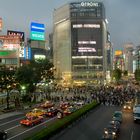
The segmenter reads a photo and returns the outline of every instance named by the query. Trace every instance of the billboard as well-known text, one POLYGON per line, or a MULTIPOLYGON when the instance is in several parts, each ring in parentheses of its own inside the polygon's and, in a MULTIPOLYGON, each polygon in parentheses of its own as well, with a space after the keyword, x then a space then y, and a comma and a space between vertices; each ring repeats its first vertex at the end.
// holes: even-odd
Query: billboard
POLYGON ((1 36, 0 37, 0 49, 5 50, 11 50, 18 49, 20 46, 20 37, 16 35, 5 35, 7 36, 3 35, 1 36))
POLYGON ((119 56, 123 54, 124 53, 120 50, 116 50, 118 51, 115 51, 115 56, 119 56))
POLYGON ((1 50, 0 53, 0 58, 17 58, 17 51, 15 50, 11 51, 13 50, 1 50))
POLYGON ((44 24, 39 23, 31 22, 30 31, 30 38, 33 40, 43 40, 44 42, 45 38, 45 28, 44 24))
POLYGON ((7 35, 18 35, 20 38, 23 43, 24 41, 24 32, 19 31, 7 30, 7 35))
POLYGON ((24 59, 26 60, 30 60, 31 58, 31 48, 27 46, 28 47, 24 47, 24 59))
POLYGON ((2 29, 2 18, 0 18, 0 32, 2 29))

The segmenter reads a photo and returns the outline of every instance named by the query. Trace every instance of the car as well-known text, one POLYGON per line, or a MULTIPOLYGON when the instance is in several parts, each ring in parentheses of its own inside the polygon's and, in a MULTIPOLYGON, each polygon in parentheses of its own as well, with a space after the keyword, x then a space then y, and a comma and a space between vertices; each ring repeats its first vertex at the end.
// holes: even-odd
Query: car
POLYGON ((0 140, 6 140, 7 138, 7 132, 3 130, 0 130, 0 140))
POLYGON ((126 111, 132 111, 133 107, 132 106, 132 102, 126 102, 123 106, 123 110, 126 111))
POLYGON ((27 117, 30 116, 45 116, 47 112, 48 111, 46 111, 42 109, 37 108, 33 109, 30 113, 29 111, 26 115, 27 117))
POLYGON ((27 126, 32 126, 40 123, 43 122, 44 118, 41 116, 36 117, 38 116, 30 116, 32 117, 27 117, 19 122, 21 123, 19 124, 27 126))
POLYGON ((68 115, 71 114, 76 111, 76 108, 73 106, 71 106, 67 108, 63 111, 64 115, 68 115))
POLYGON ((57 113, 57 118, 60 119, 64 117, 64 116, 63 112, 59 110, 57 113))
POLYGON ((118 122, 122 123, 122 111, 115 111, 113 114, 113 118, 111 118, 115 121, 120 121, 118 122))
POLYGON ((134 122, 140 121, 140 104, 138 104, 134 106, 133 111, 133 118, 134 122))
POLYGON ((59 110, 53 107, 50 108, 48 108, 47 111, 46 116, 51 117, 53 117, 57 115, 58 111, 59 110))
POLYGON ((85 105, 85 102, 83 101, 77 101, 75 102, 74 103, 74 104, 78 109, 85 105))
POLYGON ((60 109, 64 110, 70 106, 70 103, 68 102, 61 102, 60 105, 60 109))
POLYGON ((118 139, 111 134, 109 134, 107 135, 103 135, 101 140, 115 140, 118 139))
POLYGON ((109 122, 109 125, 115 128, 115 130, 116 128, 119 133, 120 131, 120 127, 121 125, 119 121, 115 121, 113 120, 109 122))
POLYGON ((45 108, 49 108, 54 106, 54 105, 51 101, 47 100, 45 103, 40 105, 40 107, 45 108))
POLYGON ((119 133, 118 129, 114 127, 114 126, 109 124, 105 129, 104 127, 104 133, 102 138, 105 139, 110 139, 114 140, 118 138, 119 134, 119 133))

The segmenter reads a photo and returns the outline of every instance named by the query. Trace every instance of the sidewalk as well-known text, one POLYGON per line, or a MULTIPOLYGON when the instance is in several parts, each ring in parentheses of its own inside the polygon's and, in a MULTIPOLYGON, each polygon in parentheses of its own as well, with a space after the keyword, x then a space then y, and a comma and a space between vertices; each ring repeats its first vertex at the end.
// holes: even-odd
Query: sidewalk
MULTIPOLYGON (((25 108, 17 110, 9 112, 6 112, 8 113, 1 111, 3 110, 1 105, 0 108, 1 106, 0 111, 0 120, 2 120, 2 119, 14 116, 24 114, 30 110, 38 106, 38 104, 34 104, 36 105, 32 105, 32 107, 26 106, 23 107, 25 108)), ((5 105, 4 104, 4 106, 5 106, 5 105)))

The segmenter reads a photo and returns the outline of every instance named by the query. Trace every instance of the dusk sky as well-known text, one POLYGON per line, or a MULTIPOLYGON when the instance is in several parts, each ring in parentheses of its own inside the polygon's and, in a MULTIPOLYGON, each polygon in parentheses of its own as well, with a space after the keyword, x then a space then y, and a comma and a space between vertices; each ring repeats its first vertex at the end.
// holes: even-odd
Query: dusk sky
MULTIPOLYGON (((23 31, 25 32, 25 36, 28 37, 29 35, 30 23, 33 21, 45 24, 46 30, 46 34, 48 35, 51 31, 52 33, 53 21, 53 10, 69 2, 73 2, 74 0, 0 0, 0 16, 3 20, 3 30, 0 34, 0 35, 5 34, 6 34, 7 29, 19 31, 23 31)), ((109 31, 111 35, 111 40, 113 44, 114 50, 119 49, 121 49, 123 44, 127 42, 132 42, 136 46, 140 44, 140 0, 99 0, 104 2, 105 7, 106 11, 106 16, 109 22, 108 27, 109 31)), ((82 1, 80 0, 75 0, 75 3, 77 1, 82 1)))

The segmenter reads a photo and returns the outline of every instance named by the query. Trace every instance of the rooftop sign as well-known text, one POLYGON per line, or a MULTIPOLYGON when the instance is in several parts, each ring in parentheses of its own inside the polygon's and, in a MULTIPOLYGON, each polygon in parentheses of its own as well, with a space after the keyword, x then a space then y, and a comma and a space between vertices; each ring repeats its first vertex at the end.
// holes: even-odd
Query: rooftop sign
POLYGON ((36 40, 45 40, 45 28, 44 24, 39 23, 31 22, 30 30, 31 29, 30 35, 31 39, 36 40))
POLYGON ((84 7, 98 7, 99 5, 99 3, 91 2, 81 2, 81 6, 84 7))

